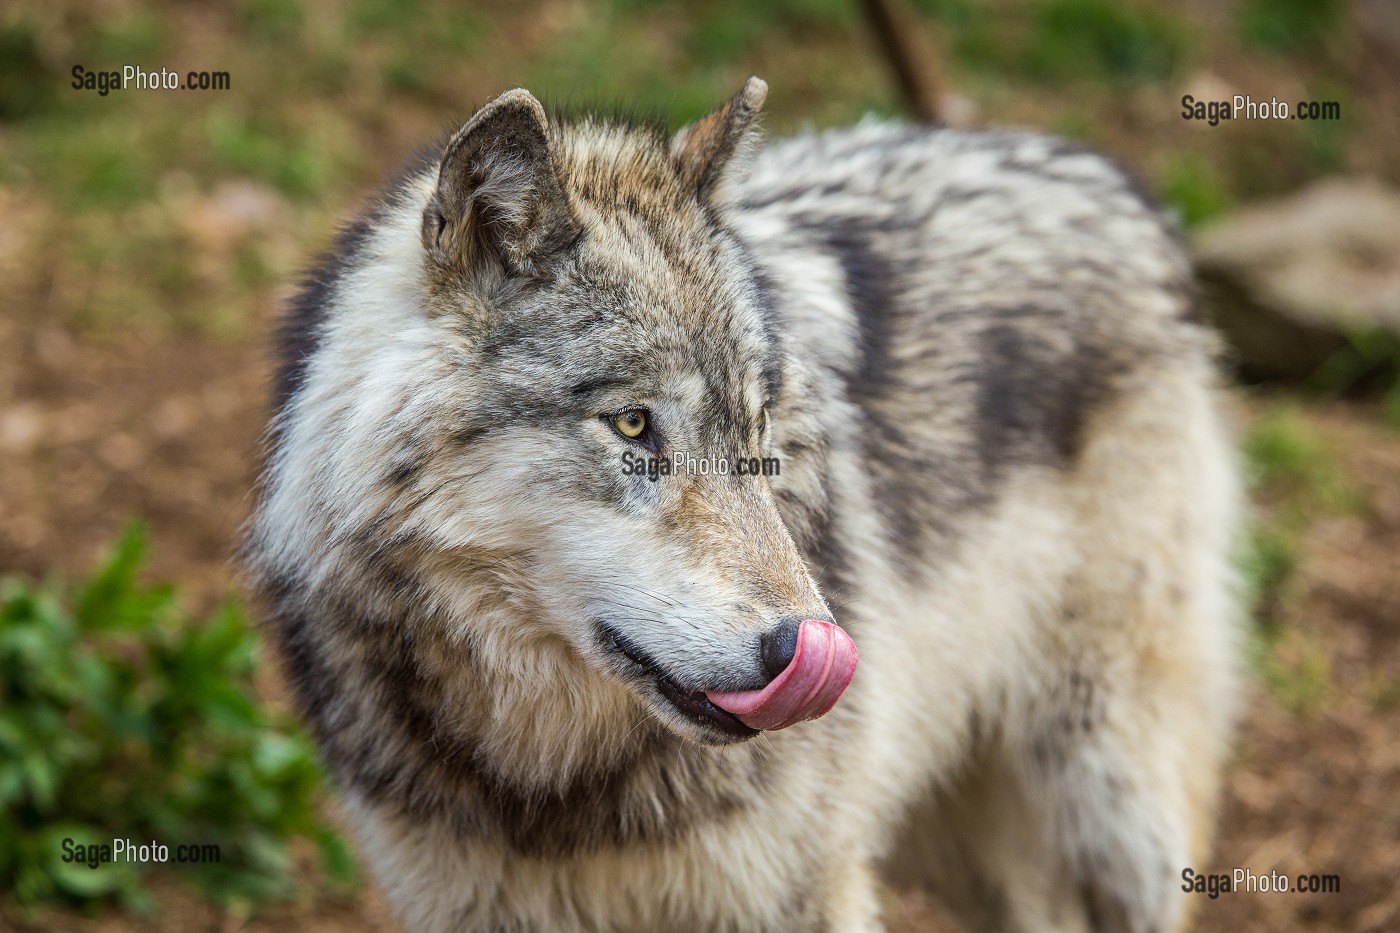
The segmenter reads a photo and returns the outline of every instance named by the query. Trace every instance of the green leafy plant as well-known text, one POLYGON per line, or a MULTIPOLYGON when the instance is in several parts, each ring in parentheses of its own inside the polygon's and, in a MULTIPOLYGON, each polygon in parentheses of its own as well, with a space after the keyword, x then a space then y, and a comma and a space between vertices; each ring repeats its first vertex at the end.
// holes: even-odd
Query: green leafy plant
POLYGON ((304 837, 318 845, 324 874, 336 886, 350 883, 354 869, 348 848, 317 811, 323 779, 309 744, 287 721, 252 698, 255 637, 235 603, 229 603, 203 621, 180 613, 173 588, 139 583, 146 535, 134 525, 91 578, 72 590, 8 579, 0 583, 0 889, 9 889, 22 907, 43 903, 87 905, 113 901, 142 912, 153 906, 147 886, 152 870, 162 869, 192 883, 207 897, 225 905, 289 896, 297 890, 293 842, 304 837), (73 859, 74 847, 110 844, 117 839, 168 846, 169 862, 163 865, 73 859), (177 865, 176 848, 181 845, 218 846, 218 859, 177 865))

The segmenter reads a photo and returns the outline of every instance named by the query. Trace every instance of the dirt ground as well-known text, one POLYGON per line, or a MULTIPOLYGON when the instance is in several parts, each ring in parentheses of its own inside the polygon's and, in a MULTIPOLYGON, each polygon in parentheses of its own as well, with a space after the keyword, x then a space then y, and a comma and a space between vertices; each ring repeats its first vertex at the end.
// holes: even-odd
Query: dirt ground
MULTIPOLYGON (((1342 888, 1337 894, 1237 894, 1196 903, 1199 930, 1294 929, 1380 931, 1400 929, 1400 564, 1400 434, 1365 403, 1328 402, 1302 408, 1302 419, 1334 451, 1345 478, 1361 495, 1364 507, 1314 522, 1303 535, 1301 562, 1290 580, 1274 666, 1289 672, 1320 671, 1305 704, 1253 682, 1224 798, 1222 828, 1212 865, 1199 868, 1337 874, 1342 888)), ((229 554, 248 509, 268 397, 269 355, 265 343, 202 337, 89 341, 23 312, 0 323, 0 572, 79 576, 132 516, 144 516, 152 528, 153 576, 178 580, 196 609, 210 606, 238 584, 229 554)), ((173 885, 160 929, 261 930, 394 929, 386 910, 372 893, 353 903, 310 902, 290 905, 256 918, 221 917, 173 885)), ((899 932, 953 928, 922 897, 891 898, 891 928, 899 932)), ((115 915, 94 920, 53 913, 44 928, 126 930, 144 925, 115 915)), ((1271 401, 1239 393, 1240 429, 1271 401)), ((271 332, 271 310, 256 332, 271 332)))

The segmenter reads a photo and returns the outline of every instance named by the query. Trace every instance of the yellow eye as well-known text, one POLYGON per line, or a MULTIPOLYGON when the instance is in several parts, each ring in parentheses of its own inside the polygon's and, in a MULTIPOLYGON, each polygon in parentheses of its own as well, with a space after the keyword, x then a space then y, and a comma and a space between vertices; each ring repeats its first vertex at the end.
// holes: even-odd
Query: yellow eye
POLYGON ((766 409, 760 409, 760 410, 757 420, 757 430, 760 436, 764 434, 768 427, 768 418, 766 409))
POLYGON ((613 425, 620 433, 629 438, 637 438, 645 431, 647 424, 646 412, 634 409, 622 413, 613 419, 613 425))

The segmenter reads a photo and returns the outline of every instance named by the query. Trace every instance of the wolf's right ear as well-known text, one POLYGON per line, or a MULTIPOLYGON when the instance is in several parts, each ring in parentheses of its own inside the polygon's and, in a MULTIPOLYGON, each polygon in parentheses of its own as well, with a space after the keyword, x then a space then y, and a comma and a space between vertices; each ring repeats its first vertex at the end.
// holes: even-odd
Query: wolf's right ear
POLYGON ((671 153, 683 178, 694 186, 702 199, 709 199, 722 182, 728 166, 752 141, 751 131, 769 90, 766 82, 757 77, 750 77, 743 87, 719 109, 678 131, 671 142, 671 153))
POLYGON ((568 207, 551 151, 547 118, 540 102, 525 89, 514 89, 482 107, 447 143, 438 168, 437 186, 423 213, 421 237, 430 261, 446 271, 467 273, 494 259, 510 274, 529 275, 538 273, 543 262, 575 240, 580 230, 568 207))

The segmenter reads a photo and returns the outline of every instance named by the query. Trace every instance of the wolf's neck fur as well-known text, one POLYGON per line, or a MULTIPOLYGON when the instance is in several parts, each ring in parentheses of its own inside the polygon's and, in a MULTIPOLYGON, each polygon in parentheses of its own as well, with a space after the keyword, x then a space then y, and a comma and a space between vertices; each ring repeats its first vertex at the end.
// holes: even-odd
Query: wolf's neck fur
POLYGON ((719 751, 686 744, 654 722, 620 688, 604 685, 563 642, 531 633, 540 627, 522 611, 530 599, 486 589, 480 577, 454 596, 479 608, 468 637, 441 612, 421 614, 418 586, 403 578, 377 598, 311 600, 287 590, 272 613, 276 632, 291 663, 293 684, 335 777, 370 802, 395 808, 415 819, 447 823, 464 839, 485 839, 526 855, 560 854, 638 842, 671 840, 698 819, 710 821, 753 804, 772 764, 766 741, 719 751), (377 744, 363 743, 362 735, 376 735, 377 744), (577 689, 598 679, 597 690, 577 689))

